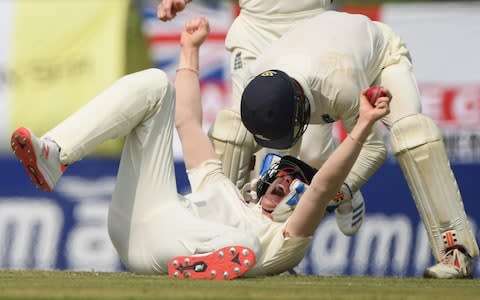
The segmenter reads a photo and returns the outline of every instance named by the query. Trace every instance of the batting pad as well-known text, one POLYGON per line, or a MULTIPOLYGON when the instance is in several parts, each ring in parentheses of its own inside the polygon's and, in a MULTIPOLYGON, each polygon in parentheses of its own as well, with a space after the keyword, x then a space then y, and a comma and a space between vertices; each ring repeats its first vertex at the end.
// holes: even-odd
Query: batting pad
POLYGON ((416 114, 404 118, 394 123, 391 129, 391 141, 392 149, 400 165, 408 184, 418 210, 426 229, 435 259, 439 261, 444 254, 446 247, 451 246, 451 242, 463 245, 472 256, 478 256, 479 249, 466 215, 456 180, 451 169, 443 142, 441 132, 431 119, 421 114, 416 114), (451 230, 456 233, 455 240, 450 241, 446 239, 444 233, 451 230))
POLYGON ((235 183, 237 187, 242 188, 248 180, 251 172, 252 166, 253 155, 255 151, 256 144, 253 137, 242 124, 240 114, 230 109, 223 109, 218 114, 213 124, 208 133, 210 140, 211 140, 218 158, 222 161, 224 173, 231 181, 235 183))

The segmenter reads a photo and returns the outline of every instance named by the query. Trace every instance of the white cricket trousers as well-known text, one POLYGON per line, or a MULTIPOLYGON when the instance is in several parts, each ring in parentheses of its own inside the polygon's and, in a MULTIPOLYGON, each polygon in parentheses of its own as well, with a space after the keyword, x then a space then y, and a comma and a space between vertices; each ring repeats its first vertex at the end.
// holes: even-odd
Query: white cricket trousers
POLYGON ((127 136, 121 157, 117 180, 108 215, 108 228, 110 237, 122 261, 130 271, 144 274, 159 273, 167 273, 167 262, 175 256, 206 252, 229 245, 242 245, 253 249, 257 246, 255 237, 245 232, 229 226, 209 222, 196 217, 187 206, 185 198, 177 194, 172 149, 175 109, 175 90, 163 71, 156 69, 148 69, 122 78, 45 135, 55 141, 61 148, 61 163, 72 164, 90 153, 101 143, 109 139, 127 136))

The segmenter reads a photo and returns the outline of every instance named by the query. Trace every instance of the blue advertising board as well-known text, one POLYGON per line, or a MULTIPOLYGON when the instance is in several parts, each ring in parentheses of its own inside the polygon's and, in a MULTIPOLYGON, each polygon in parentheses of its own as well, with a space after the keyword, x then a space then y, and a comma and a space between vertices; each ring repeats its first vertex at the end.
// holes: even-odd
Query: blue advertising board
MULTIPOLYGON (((118 159, 87 158, 70 166, 53 193, 48 193, 34 188, 20 164, 9 156, 1 158, 0 191, 0 268, 115 271, 124 269, 110 241, 107 231, 107 212, 118 166, 118 159)), ((356 275, 419 276, 427 266, 433 262, 426 234, 400 169, 394 162, 387 162, 362 189, 366 201, 367 213, 365 221, 359 232, 353 237, 346 237, 337 229, 334 216, 330 214, 323 220, 314 237, 310 251, 296 270, 301 273, 319 275, 356 275)), ((453 165, 464 200, 464 205, 478 238, 477 225, 480 221, 480 204, 476 200, 477 182, 475 174, 480 174, 480 164, 453 165)), ((189 188, 183 162, 177 161, 176 166, 178 190, 185 194, 189 188)), ((475 276, 479 276, 478 267, 475 276)))

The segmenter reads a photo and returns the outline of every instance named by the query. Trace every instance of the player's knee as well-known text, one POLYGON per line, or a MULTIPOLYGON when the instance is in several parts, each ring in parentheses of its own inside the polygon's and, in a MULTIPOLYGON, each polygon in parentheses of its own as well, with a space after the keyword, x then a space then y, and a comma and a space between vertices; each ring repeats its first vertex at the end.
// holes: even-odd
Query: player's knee
POLYGON ((157 84, 161 83, 166 84, 164 83, 168 82, 168 77, 166 73, 162 70, 157 68, 150 68, 139 72, 137 73, 142 73, 145 79, 145 83, 149 85, 148 86, 157 84))
POLYGON ((151 68, 144 71, 144 78, 140 85, 140 88, 147 92, 148 96, 155 97, 162 97, 166 92, 167 88, 170 84, 167 74, 163 71, 155 68, 151 68))
POLYGON ((145 70, 130 74, 123 77, 119 80, 122 84, 130 89, 142 94, 147 97, 153 97, 164 94, 166 89, 170 83, 167 74, 163 71, 159 69, 155 68, 150 68, 145 70))
POLYGON ((392 126, 390 130, 390 139, 393 153, 396 155, 404 151, 418 147, 425 144, 441 141, 442 139, 442 135, 437 125, 428 117, 422 114, 413 114, 396 121, 392 126))

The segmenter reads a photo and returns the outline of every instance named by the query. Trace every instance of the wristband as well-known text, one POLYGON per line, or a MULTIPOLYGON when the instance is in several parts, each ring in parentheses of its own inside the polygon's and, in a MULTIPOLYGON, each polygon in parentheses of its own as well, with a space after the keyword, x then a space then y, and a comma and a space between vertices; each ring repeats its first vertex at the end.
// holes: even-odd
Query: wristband
POLYGON ((177 74, 178 72, 183 70, 192 72, 196 74, 197 76, 199 75, 199 71, 193 68, 187 67, 180 67, 176 69, 177 74))
POLYGON ((356 139, 351 135, 349 134, 348 136, 356 143, 361 146, 364 145, 356 139))

